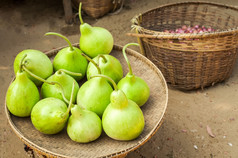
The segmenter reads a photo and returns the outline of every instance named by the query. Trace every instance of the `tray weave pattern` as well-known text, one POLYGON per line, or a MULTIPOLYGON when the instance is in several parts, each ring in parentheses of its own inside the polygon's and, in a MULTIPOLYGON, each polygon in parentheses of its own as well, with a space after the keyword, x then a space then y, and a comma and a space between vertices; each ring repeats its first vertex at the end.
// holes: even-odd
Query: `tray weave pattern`
MULTIPOLYGON (((77 143, 73 141, 68 137, 66 129, 57 134, 53 135, 45 135, 36 130, 32 124, 30 118, 22 118, 16 117, 9 113, 9 112, 5 104, 5 109, 8 121, 11 127, 18 137, 27 145, 39 154, 48 157, 63 157, 61 158, 70 157, 88 157, 92 158, 99 157, 124 157, 130 152, 138 148, 150 139, 156 132, 159 128, 162 123, 163 117, 167 107, 168 97, 168 90, 167 85, 163 76, 159 69, 150 61, 142 55, 130 49, 126 50, 128 58, 131 62, 134 74, 144 79, 148 84, 150 88, 151 92, 150 97, 146 104, 142 106, 142 110, 145 118, 145 126, 144 130, 140 136, 136 139, 131 141, 117 141, 110 138, 104 133, 95 141, 90 143, 84 144, 77 143)), ((122 53, 122 47, 120 46, 114 45, 113 51, 110 53, 115 57, 121 62, 124 72, 124 76, 128 72, 128 68, 122 53)), ((46 53, 52 60, 56 54, 62 47, 50 51, 46 53)), ((79 46, 75 44, 74 46, 79 46)))
POLYGON ((237 57, 238 35, 238 10, 237 8, 221 4, 205 2, 183 2, 164 5, 148 11, 136 16, 132 19, 132 28, 136 30, 136 33, 130 33, 129 35, 138 37, 141 47, 142 53, 154 63, 162 72, 168 83, 173 87, 183 90, 190 90, 210 86, 218 82, 221 82, 229 78, 231 74, 237 57), (164 30, 174 30, 183 26, 193 26, 197 25, 214 28, 216 31, 208 33, 165 33, 164 30))

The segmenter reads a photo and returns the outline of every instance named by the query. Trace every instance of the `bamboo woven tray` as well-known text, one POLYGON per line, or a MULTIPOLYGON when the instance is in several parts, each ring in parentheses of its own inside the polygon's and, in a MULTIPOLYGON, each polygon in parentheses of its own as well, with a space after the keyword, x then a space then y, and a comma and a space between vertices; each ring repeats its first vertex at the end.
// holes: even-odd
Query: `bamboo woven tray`
MULTIPOLYGON (((31 122, 30 117, 26 118, 22 118, 16 117, 9 113, 5 103, 5 109, 8 121, 11 127, 16 134, 25 144, 31 148, 36 152, 41 155, 48 157, 117 157, 122 157, 126 156, 129 152, 136 149, 142 145, 152 137, 159 128, 162 123, 163 116, 166 110, 168 98, 168 90, 166 82, 162 74, 158 68, 151 62, 146 58, 137 52, 127 48, 127 56, 131 63, 132 68, 135 75, 139 76, 145 80, 148 84, 151 90, 151 94, 149 99, 146 104, 142 106, 142 110, 145 118, 145 126, 144 130, 140 136, 136 139, 131 141, 117 141, 110 138, 104 133, 95 141, 87 144, 83 144, 77 143, 73 141, 69 138, 65 129, 59 133, 55 135, 45 135, 41 133, 35 129, 31 122)), ((122 47, 115 45, 111 54, 112 55, 119 59, 123 67, 124 75, 128 72, 128 68, 122 53, 122 47)), ((46 53, 52 60, 54 57, 61 48, 57 48, 46 53)))

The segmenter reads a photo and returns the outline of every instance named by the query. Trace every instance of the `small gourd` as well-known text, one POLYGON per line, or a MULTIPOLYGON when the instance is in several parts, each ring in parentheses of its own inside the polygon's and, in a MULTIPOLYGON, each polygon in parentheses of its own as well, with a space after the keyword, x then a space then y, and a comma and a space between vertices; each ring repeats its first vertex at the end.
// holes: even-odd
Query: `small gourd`
POLYGON ((80 3, 79 10, 79 16, 81 24, 80 26, 80 30, 81 34, 79 42, 80 48, 85 54, 92 58, 96 57, 99 54, 109 54, 113 48, 113 37, 111 33, 106 29, 101 27, 92 27, 92 26, 88 24, 83 22, 81 14, 81 9, 82 3, 80 3))
POLYGON ((54 35, 58 36, 62 38, 67 42, 69 46, 62 49, 57 53, 53 61, 53 65, 54 71, 58 71, 58 70, 62 69, 75 73, 80 73, 81 75, 68 74, 72 77, 77 81, 81 80, 84 76, 85 76, 88 64, 88 63, 87 59, 83 56, 82 55, 83 52, 78 48, 77 47, 73 47, 71 43, 68 38, 58 33, 53 32, 49 32, 44 35, 54 35))
MULTIPOLYGON (((110 99, 111 102, 107 107, 104 112, 102 117, 102 121, 103 129, 108 136, 116 140, 120 140, 124 141, 128 140, 132 140, 138 137, 142 132, 144 128, 145 123, 143 113, 139 106, 133 101, 127 98, 123 91, 118 89, 116 83, 111 79, 109 79, 112 83, 114 87, 114 90, 111 94, 110 99)), ((108 78, 107 76, 103 75, 96 75, 93 77, 103 77, 108 78)))
POLYGON ((140 107, 145 104, 148 99, 149 99, 150 93, 150 89, 147 83, 141 78, 133 74, 131 66, 129 61, 126 55, 126 51, 125 50, 128 46, 133 45, 139 46, 138 45, 137 43, 129 43, 123 47, 123 54, 126 61, 128 65, 129 71, 125 77, 121 79, 118 83, 118 89, 122 90, 124 92, 128 99, 129 99, 137 103, 140 107))
POLYGON ((87 110, 83 108, 78 105, 74 105, 71 109, 71 115, 68 121, 67 128, 67 133, 71 140, 81 143, 88 143, 95 140, 100 137, 100 136, 102 132, 102 125, 101 120, 97 114, 91 111, 87 110))
MULTIPOLYGON (((47 55, 42 52, 38 50, 30 49, 26 49, 28 50, 24 50, 18 54, 17 55, 14 61, 14 70, 15 74, 19 71, 20 63, 20 61, 24 58, 24 60, 23 62, 26 68, 38 76, 39 76, 44 79, 48 78, 53 72, 53 66, 50 60, 47 55), (24 56, 27 55, 25 58, 24 56)), ((37 86, 39 86, 43 83, 28 74, 27 73, 28 78, 32 80, 36 85, 37 86)))
POLYGON ((32 123, 36 129, 42 133, 47 134, 54 134, 58 133, 63 130, 64 127, 66 126, 69 115, 70 110, 72 106, 72 102, 74 93, 75 82, 74 82, 72 87, 70 100, 69 102, 68 109, 65 102, 57 98, 55 98, 51 97, 40 100, 33 108, 31 114, 31 119, 32 123))

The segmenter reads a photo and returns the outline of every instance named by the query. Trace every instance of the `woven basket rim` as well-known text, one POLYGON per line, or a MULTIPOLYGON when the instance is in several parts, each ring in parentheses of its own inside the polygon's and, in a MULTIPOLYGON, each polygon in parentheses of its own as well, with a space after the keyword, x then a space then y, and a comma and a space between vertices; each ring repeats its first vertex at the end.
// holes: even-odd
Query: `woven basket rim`
POLYGON ((137 34, 129 33, 126 35, 133 36, 149 38, 168 39, 188 38, 208 38, 221 36, 230 35, 234 34, 238 32, 238 26, 234 28, 230 29, 223 30, 211 32, 199 33, 170 33, 157 31, 146 29, 139 25, 139 19, 143 16, 141 15, 146 14, 155 10, 156 10, 164 8, 169 7, 186 4, 207 4, 207 5, 223 7, 227 9, 231 9, 237 11, 238 11, 238 8, 230 5, 219 3, 213 2, 199 1, 195 2, 189 1, 184 1, 186 2, 167 3, 169 4, 161 5, 152 9, 150 9, 144 12, 134 16, 131 21, 132 23, 132 30, 138 30, 136 31, 142 30, 142 31, 147 34, 137 34))
MULTIPOLYGON (((126 51, 130 53, 130 55, 141 58, 147 64, 160 76, 164 86, 165 91, 165 95, 166 101, 165 99, 164 109, 160 118, 157 123, 151 131, 140 141, 130 148, 125 149, 127 150, 118 151, 118 152, 103 156, 104 157, 115 157, 128 154, 131 151, 135 150, 141 146, 149 140, 157 131, 160 127, 163 121, 164 116, 167 109, 168 99, 168 87, 165 79, 162 73, 157 67, 157 66, 148 59, 141 54, 129 48, 126 48, 126 51)), ((50 157, 60 157, 65 158, 65 156, 54 152, 52 152, 46 149, 41 147, 25 137, 17 128, 13 122, 10 115, 11 115, 7 107, 6 102, 6 96, 5 99, 5 112, 8 122, 10 126, 14 132, 20 139, 23 142, 34 150, 35 150, 39 153, 43 153, 45 155, 50 155, 50 157)), ((55 53, 54 52, 66 47, 68 46, 62 46, 64 47, 59 47, 46 52, 45 53, 46 55, 51 56, 55 53)), ((119 45, 114 44, 113 49, 114 50, 122 50, 123 47, 119 45)), ((73 44, 73 46, 78 46, 78 44, 73 44)), ((15 78, 15 76, 10 83, 9 86, 15 78)))

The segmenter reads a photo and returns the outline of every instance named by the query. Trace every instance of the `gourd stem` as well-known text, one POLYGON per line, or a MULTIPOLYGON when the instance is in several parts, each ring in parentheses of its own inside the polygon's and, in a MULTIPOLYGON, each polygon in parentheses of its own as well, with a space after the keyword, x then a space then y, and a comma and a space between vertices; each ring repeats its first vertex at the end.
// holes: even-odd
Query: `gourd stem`
POLYGON ((128 65, 129 70, 129 74, 132 75, 133 75, 132 69, 130 63, 128 59, 125 51, 127 47, 132 45, 139 46, 139 44, 137 43, 130 43, 126 44, 123 48, 123 55, 128 65))
POLYGON ((55 82, 55 81, 50 82, 36 75, 27 69, 23 63, 22 68, 24 71, 25 71, 31 76, 40 81, 48 84, 55 85, 55 84, 59 85, 61 90, 61 94, 63 98, 66 103, 70 103, 69 102, 66 98, 64 94, 64 90, 62 86, 59 82, 55 82))
POLYGON ((57 71, 60 71, 73 76, 82 76, 82 74, 80 73, 78 73, 70 71, 64 69, 60 69, 57 71))
POLYGON ((118 88, 114 80, 107 76, 106 75, 98 74, 99 75, 94 75, 89 78, 100 77, 102 77, 110 81, 112 84, 114 88, 114 90, 116 90, 117 92, 118 88))
POLYGON ((94 65, 97 69, 98 70, 98 74, 101 74, 101 71, 97 63, 92 59, 85 54, 83 52, 82 55, 83 56, 89 61, 93 64, 94 64, 94 65))
POLYGON ((72 87, 71 93, 70 100, 68 104, 69 104, 66 112, 64 115, 64 118, 68 115, 70 111, 73 104, 72 102, 73 102, 74 91, 75 87, 75 82, 74 80, 72 87))
POLYGON ((79 15, 79 19, 82 25, 83 24, 84 24, 81 13, 82 3, 83 2, 80 2, 79 7, 79 12, 78 10, 79 15))
POLYGON ((55 35, 60 37, 64 39, 69 45, 71 51, 73 51, 74 50, 72 45, 68 38, 58 33, 53 32, 49 32, 44 34, 46 35, 44 36, 51 35, 55 35))
POLYGON ((99 56, 98 60, 100 57, 103 58, 105 64, 107 61, 107 60, 104 55, 100 54, 97 56, 99 56))
POLYGON ((22 72, 22 67, 24 59, 27 57, 27 54, 24 54, 24 55, 20 61, 19 67, 19 71, 22 72))

